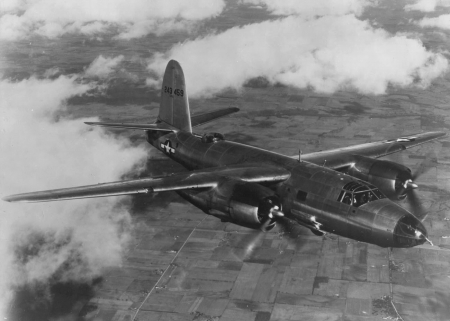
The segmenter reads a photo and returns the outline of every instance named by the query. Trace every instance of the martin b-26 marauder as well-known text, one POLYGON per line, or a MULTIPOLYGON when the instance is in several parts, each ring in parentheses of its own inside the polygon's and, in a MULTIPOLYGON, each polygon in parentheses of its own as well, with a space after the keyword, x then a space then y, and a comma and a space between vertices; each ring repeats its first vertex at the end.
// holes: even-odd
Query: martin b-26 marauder
POLYGON ((290 157, 244 144, 228 141, 220 133, 194 134, 191 128, 237 111, 237 108, 228 108, 191 117, 183 71, 178 62, 172 60, 167 65, 162 85, 159 115, 154 124, 141 124, 98 122, 86 123, 92 125, 143 130, 149 143, 190 171, 171 175, 44 191, 6 196, 4 200, 12 202, 34 202, 135 194, 147 194, 168 191, 175 191, 188 201, 208 214, 238 225, 266 231, 274 227, 277 222, 285 217, 293 224, 297 223, 308 228, 317 235, 332 233, 359 241, 375 244, 382 247, 411 247, 425 243, 428 239, 426 229, 417 217, 392 201, 408 198, 415 209, 422 210, 414 193, 416 176, 405 166, 378 158, 445 136, 445 132, 429 132, 393 139, 307 154, 297 157, 290 157))

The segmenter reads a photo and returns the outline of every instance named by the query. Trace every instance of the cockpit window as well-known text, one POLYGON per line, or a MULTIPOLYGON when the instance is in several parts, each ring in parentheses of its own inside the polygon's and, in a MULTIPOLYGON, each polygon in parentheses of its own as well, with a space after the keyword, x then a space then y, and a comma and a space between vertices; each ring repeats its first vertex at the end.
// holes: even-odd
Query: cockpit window
POLYGON ((368 184, 367 185, 357 182, 352 181, 345 185, 338 198, 341 203, 354 206, 354 207, 358 207, 369 202, 384 198, 386 197, 379 191, 379 189, 372 185, 368 184))
POLYGON ((223 135, 219 133, 207 133, 203 135, 201 139, 203 143, 215 143, 219 141, 224 140, 224 135, 223 135))
POLYGON ((352 193, 348 192, 342 191, 339 200, 343 203, 349 205, 353 204, 352 203, 352 199, 353 199, 352 193))
POLYGON ((386 198, 378 189, 375 189, 371 191, 380 199, 385 198, 386 198))

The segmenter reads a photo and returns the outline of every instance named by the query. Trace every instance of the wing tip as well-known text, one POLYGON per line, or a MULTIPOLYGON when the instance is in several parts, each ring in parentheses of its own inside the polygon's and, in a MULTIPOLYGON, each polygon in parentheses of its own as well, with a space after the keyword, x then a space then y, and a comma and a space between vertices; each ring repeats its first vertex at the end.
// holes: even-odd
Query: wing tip
POLYGON ((20 199, 19 195, 9 195, 2 198, 3 201, 12 203, 15 202, 21 202, 21 201, 23 202, 24 201, 20 199))
POLYGON ((430 132, 430 137, 431 135, 430 140, 432 140, 439 139, 447 136, 447 132, 441 131, 438 131, 434 132, 430 132))

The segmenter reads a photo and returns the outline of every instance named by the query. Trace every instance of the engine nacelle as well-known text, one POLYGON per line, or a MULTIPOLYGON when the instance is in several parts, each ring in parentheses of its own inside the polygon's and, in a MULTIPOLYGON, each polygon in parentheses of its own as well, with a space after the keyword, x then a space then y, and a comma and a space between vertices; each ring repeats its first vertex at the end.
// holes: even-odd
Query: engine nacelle
POLYGON ((381 192, 391 199, 398 200, 404 199, 406 196, 406 182, 411 181, 412 175, 411 170, 405 166, 391 161, 373 159, 368 157, 354 155, 354 164, 345 173, 370 183, 379 188, 381 192))
POLYGON ((190 191, 179 191, 179 194, 190 202, 209 214, 216 216, 224 221, 228 221, 245 227, 267 231, 271 229, 275 226, 275 221, 274 217, 270 217, 271 210, 276 209, 281 211, 281 203, 275 192, 268 188, 255 183, 249 183, 231 179, 225 179, 214 189, 206 192, 190 191))

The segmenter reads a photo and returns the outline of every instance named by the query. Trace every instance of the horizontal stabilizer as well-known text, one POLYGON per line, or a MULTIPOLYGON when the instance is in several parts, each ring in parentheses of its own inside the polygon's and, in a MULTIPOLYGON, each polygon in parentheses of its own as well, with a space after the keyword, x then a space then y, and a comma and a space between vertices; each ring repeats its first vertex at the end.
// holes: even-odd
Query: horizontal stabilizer
POLYGON ((183 173, 168 176, 130 180, 84 186, 27 193, 8 196, 2 199, 9 202, 40 202, 62 200, 99 197, 123 195, 136 194, 143 194, 188 189, 210 188, 216 186, 225 177, 231 177, 242 181, 259 183, 266 182, 277 182, 285 180, 290 177, 290 172, 282 168, 275 167, 255 166, 244 166, 238 166, 222 167, 183 173))
POLYGON ((149 124, 129 123, 125 123, 103 122, 85 122, 85 124, 89 125, 105 127, 122 128, 130 129, 147 130, 170 132, 176 131, 177 130, 173 127, 165 123, 149 124))
POLYGON ((207 123, 211 121, 228 115, 239 111, 239 108, 235 107, 230 107, 232 108, 227 108, 214 111, 191 116, 191 123, 192 127, 198 126, 207 123))
MULTIPOLYGON (((178 130, 178 129, 164 122, 153 124, 126 123, 112 122, 85 122, 85 124, 95 126, 130 129, 147 130, 161 131, 166 132, 173 132, 178 130)), ((231 107, 206 113, 204 113, 192 116, 191 119, 192 127, 201 125, 236 112, 240 109, 236 107, 231 107)))

